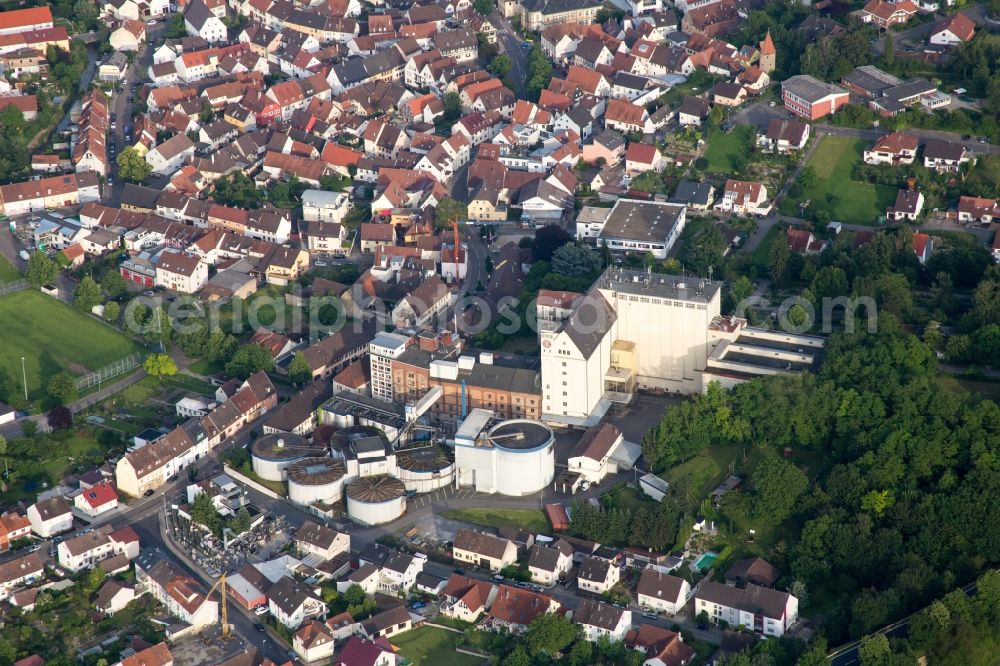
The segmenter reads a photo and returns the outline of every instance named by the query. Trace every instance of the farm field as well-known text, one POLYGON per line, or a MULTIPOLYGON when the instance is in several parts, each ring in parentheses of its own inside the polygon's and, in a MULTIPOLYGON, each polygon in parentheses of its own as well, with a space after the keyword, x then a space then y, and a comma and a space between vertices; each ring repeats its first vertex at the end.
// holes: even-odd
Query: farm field
POLYGON ((811 200, 810 208, 821 206, 828 208, 830 219, 838 221, 852 223, 874 225, 878 217, 884 215, 887 207, 895 202, 896 188, 851 180, 852 168, 861 161, 864 149, 868 144, 866 140, 824 135, 809 160, 808 166, 812 168, 817 178, 805 188, 799 202, 811 200))
POLYGON ((22 376, 21 358, 24 357, 24 370, 30 402, 44 397, 46 385, 51 377, 65 369, 75 376, 94 370, 136 351, 140 348, 123 334, 62 302, 36 291, 28 289, 0 297, 0 350, 0 372, 19 383, 22 376))

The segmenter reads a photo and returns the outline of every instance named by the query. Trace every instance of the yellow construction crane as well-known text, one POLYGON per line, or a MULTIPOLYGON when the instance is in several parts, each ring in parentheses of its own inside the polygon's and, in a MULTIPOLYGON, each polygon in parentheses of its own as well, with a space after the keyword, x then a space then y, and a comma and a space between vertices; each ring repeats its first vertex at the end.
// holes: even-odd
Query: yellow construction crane
POLYGON ((215 589, 219 588, 221 600, 221 636, 223 640, 228 641, 231 636, 231 629, 228 620, 226 588, 226 575, 222 574, 216 583, 212 587, 206 597, 210 598, 215 589))

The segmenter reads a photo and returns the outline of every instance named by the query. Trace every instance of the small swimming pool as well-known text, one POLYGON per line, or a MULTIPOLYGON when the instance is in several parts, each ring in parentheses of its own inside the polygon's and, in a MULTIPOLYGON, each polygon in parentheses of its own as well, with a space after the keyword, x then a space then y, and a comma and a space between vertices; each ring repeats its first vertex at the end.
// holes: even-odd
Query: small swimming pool
POLYGON ((719 554, 710 551, 701 555, 695 563, 695 567, 700 571, 704 571, 711 567, 712 564, 719 554))

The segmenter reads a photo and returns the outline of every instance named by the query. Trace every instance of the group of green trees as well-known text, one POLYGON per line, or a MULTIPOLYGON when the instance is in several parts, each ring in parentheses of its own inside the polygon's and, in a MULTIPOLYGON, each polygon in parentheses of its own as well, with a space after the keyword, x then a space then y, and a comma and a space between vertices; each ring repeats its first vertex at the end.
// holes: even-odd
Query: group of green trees
POLYGON ((1000 409, 995 403, 946 389, 940 384, 934 350, 913 335, 903 331, 896 316, 879 312, 877 332, 838 333, 829 338, 820 373, 762 378, 725 391, 715 388, 667 411, 661 423, 642 440, 645 461, 660 472, 713 446, 739 445, 767 459, 785 450, 822 452, 822 469, 809 469, 810 483, 789 461, 760 462, 748 482, 750 514, 769 524, 781 526, 788 539, 772 549, 766 557, 812 591, 831 600, 823 630, 831 645, 864 635, 970 580, 997 560, 1000 544, 1000 520, 991 509, 1000 499, 1000 409))
POLYGON ((191 518, 193 522, 203 526, 217 538, 222 538, 224 529, 228 528, 233 534, 238 535, 250 529, 252 521, 251 517, 246 507, 242 507, 233 515, 226 518, 222 516, 207 493, 201 492, 197 496, 191 506, 191 518))
POLYGON ((541 90, 547 87, 552 78, 552 63, 538 45, 534 44, 531 48, 528 57, 526 84, 525 88, 527 97, 531 101, 538 101, 541 90))
POLYGON ((683 483, 677 483, 658 505, 650 502, 651 508, 642 507, 634 511, 607 506, 602 510, 588 503, 583 503, 573 508, 570 529, 571 533, 599 543, 616 546, 639 546, 653 549, 659 552, 672 550, 676 541, 682 517, 685 513, 687 488, 683 483))

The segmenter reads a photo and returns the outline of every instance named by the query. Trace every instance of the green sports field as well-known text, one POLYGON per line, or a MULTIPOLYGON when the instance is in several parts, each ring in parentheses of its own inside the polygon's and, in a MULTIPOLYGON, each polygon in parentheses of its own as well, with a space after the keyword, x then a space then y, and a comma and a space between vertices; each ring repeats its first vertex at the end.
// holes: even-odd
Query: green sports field
POLYGON ((812 206, 829 205, 831 219, 843 222, 873 225, 878 217, 885 214, 886 208, 894 203, 897 192, 896 188, 851 180, 851 172, 855 165, 861 162, 864 150, 869 142, 861 139, 833 136, 824 136, 811 156, 808 163, 816 175, 816 182, 804 191, 800 201, 812 200, 812 206), (833 204, 827 204, 828 193, 833 195, 833 204))
POLYGON ((23 357, 29 398, 33 401, 44 397, 46 384, 52 376, 65 369, 74 375, 80 375, 103 366, 138 350, 138 346, 116 330, 60 301, 34 290, 29 289, 0 297, 0 371, 20 383, 22 372, 21 358, 23 357))

